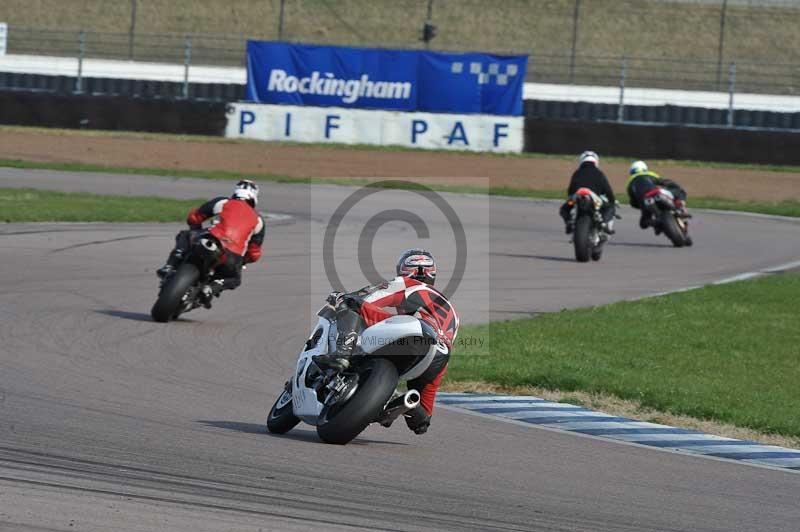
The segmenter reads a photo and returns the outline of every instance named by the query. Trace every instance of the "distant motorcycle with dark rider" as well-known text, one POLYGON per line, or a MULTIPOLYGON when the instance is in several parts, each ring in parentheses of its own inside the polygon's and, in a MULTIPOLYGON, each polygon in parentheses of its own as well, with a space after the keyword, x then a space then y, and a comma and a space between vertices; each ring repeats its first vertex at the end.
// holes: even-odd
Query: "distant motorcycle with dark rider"
POLYGON ((620 217, 616 215, 616 198, 606 176, 599 168, 599 157, 594 151, 584 151, 579 158, 579 168, 572 174, 567 191, 568 199, 560 208, 560 214, 565 223, 566 233, 572 235, 576 260, 580 262, 597 261, 601 258, 604 244, 608 241, 609 235, 615 234, 613 227, 614 219, 620 217))
POLYGON ((603 218, 602 211, 609 201, 604 196, 600 196, 587 188, 580 188, 567 202, 573 207, 571 212, 573 229, 572 242, 573 240, 576 261, 580 262, 597 261, 601 258, 604 246, 609 238, 608 227, 603 218))

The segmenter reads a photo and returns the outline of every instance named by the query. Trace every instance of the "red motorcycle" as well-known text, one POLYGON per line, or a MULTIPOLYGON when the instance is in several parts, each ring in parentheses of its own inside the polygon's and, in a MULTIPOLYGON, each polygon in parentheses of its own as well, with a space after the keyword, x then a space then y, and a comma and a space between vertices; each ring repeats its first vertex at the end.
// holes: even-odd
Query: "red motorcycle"
POLYGON ((691 216, 687 211, 683 200, 675 197, 671 191, 663 187, 656 187, 646 193, 643 202, 642 208, 651 215, 651 223, 657 236, 662 231, 669 239, 675 247, 691 246, 693 242, 688 233, 688 221, 691 216))

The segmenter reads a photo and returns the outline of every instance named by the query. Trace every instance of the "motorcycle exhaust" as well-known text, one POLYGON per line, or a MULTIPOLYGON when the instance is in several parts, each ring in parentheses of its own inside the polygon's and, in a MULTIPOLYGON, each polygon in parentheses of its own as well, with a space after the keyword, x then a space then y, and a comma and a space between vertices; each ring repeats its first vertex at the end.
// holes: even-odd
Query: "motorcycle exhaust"
POLYGON ((385 427, 390 427, 393 421, 407 412, 414 409, 419 405, 421 397, 417 390, 409 390, 404 394, 396 397, 388 402, 378 420, 379 423, 385 427))

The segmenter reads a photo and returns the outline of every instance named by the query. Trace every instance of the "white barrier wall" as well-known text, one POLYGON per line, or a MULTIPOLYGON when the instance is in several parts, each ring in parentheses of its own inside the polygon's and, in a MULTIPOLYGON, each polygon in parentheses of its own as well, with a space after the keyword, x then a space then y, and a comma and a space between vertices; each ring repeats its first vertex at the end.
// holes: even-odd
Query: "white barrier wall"
POLYGON ((504 152, 521 152, 523 147, 523 117, 511 117, 484 115, 463 115, 428 113, 413 113, 339 108, 235 103, 230 105, 226 130, 226 138, 245 138, 272 141, 293 141, 297 142, 389 145, 420 148, 504 152))

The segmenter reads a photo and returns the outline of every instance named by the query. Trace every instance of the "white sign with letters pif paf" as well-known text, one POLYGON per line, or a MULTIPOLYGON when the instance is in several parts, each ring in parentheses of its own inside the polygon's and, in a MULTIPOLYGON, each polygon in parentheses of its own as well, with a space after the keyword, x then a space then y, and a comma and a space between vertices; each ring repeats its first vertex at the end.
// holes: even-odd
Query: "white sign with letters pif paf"
POLYGON ((468 115, 391 111, 302 106, 235 103, 229 106, 226 133, 227 138, 245 138, 272 141, 285 141, 319 143, 365 144, 432 149, 504 152, 521 152, 523 147, 523 117, 472 114, 468 115))

